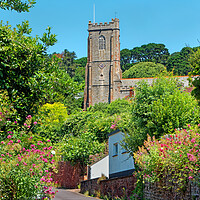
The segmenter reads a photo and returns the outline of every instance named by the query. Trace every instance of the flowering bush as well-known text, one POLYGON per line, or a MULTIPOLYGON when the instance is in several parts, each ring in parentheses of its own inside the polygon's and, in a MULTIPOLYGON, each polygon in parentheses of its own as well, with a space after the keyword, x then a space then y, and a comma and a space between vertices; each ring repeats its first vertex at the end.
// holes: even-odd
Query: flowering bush
MULTIPOLYGON (((50 140, 47 142, 37 141, 34 137, 27 133, 27 129, 30 129, 29 124, 25 123, 24 126, 24 131, 16 132, 9 131, 8 133, 3 133, 8 137, 4 140, 1 140, 0 145, 0 187, 1 185, 0 194, 0 198, 7 199, 25 199, 34 198, 36 199, 41 198, 45 199, 45 195, 53 198, 55 193, 52 189, 54 185, 52 177, 52 170, 54 170, 56 165, 56 161, 55 152, 51 144, 50 140)), ((30 114, 27 118, 27 122, 31 120, 30 114)), ((35 126, 38 122, 34 122, 35 126)))
MULTIPOLYGON (((147 141, 144 142, 144 146, 140 147, 138 152, 134 153, 135 162, 140 166, 144 179, 151 182, 158 182, 168 189, 174 184, 166 186, 162 181, 163 177, 167 177, 169 182, 174 182, 177 186, 177 191, 183 191, 187 186, 189 181, 199 182, 200 164, 200 139, 199 128, 193 129, 185 130, 176 130, 174 135, 163 136, 160 140, 156 140, 154 136, 152 140, 149 135, 147 141)), ((187 126, 190 128, 190 125, 187 126)))
POLYGON ((67 108, 62 103, 56 102, 57 103, 50 104, 48 103, 42 106, 39 110, 39 112, 37 116, 39 126, 36 127, 35 131, 42 137, 46 137, 52 141, 53 142, 61 140, 61 139, 63 136, 63 134, 61 130, 60 131, 61 127, 68 116, 67 112, 67 108))

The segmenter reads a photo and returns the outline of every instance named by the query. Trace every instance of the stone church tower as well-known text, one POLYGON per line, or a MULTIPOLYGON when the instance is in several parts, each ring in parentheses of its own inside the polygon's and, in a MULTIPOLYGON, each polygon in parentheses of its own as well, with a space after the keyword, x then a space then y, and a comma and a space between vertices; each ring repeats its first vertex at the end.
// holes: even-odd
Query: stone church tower
POLYGON ((89 21, 88 28, 89 35, 88 38, 88 58, 85 73, 85 80, 84 103, 84 111, 90 106, 100 102, 107 102, 109 103, 120 97, 120 89, 122 82, 121 83, 122 74, 120 66, 120 43, 119 39, 120 35, 119 23, 119 19, 115 18, 111 22, 107 23, 94 24, 89 21))

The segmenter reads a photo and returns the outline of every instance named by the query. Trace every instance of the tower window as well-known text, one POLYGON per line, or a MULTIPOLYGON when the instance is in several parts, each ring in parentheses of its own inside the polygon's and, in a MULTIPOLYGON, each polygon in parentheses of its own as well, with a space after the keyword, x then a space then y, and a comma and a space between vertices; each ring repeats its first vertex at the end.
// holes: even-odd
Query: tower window
POLYGON ((105 39, 105 37, 101 35, 99 38, 99 50, 102 50, 106 48, 105 39))

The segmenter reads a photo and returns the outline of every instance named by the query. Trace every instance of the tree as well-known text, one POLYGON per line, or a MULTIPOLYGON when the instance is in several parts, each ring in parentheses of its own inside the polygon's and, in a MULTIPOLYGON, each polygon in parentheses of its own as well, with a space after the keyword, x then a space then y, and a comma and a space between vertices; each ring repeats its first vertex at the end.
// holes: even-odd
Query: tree
POLYGON ((83 172, 88 163, 89 165, 90 157, 88 156, 98 154, 104 151, 105 147, 105 144, 103 143, 99 143, 95 135, 91 133, 87 132, 85 132, 83 133, 77 137, 72 136, 66 137, 64 137, 62 142, 60 143, 59 144, 59 148, 64 161, 71 161, 71 163, 80 163, 82 167, 83 172))
POLYGON ((48 87, 48 80, 45 79, 45 73, 51 73, 55 64, 52 59, 49 59, 46 53, 47 47, 54 44, 56 42, 55 35, 50 34, 50 28, 48 28, 48 33, 44 34, 42 38, 37 37, 35 38, 24 34, 30 34, 31 30, 28 25, 28 22, 23 22, 22 25, 18 25, 17 28, 12 29, 11 26, 6 26, 1 23, 0 26, 0 49, 1 47, 0 56, 0 91, 6 91, 8 96, 8 100, 9 104, 13 106, 16 111, 17 109, 17 117, 21 118, 23 124, 23 119, 25 119, 27 115, 31 114, 36 113, 39 104, 43 99, 44 94, 43 91, 45 87, 48 87))
POLYGON ((150 43, 146 45, 142 45, 141 47, 136 47, 132 49, 132 58, 134 62, 151 62, 160 63, 164 65, 165 65, 169 56, 169 54, 168 50, 165 46, 164 44, 160 44, 150 43))
POLYGON ((165 67, 161 64, 156 64, 152 62, 141 62, 134 65, 123 73, 123 78, 136 78, 151 77, 155 77, 157 76, 165 70, 165 67))
POLYGON ((69 116, 63 125, 62 129, 60 130, 66 135, 70 135, 68 134, 75 136, 81 135, 83 132, 87 131, 94 134, 97 138, 99 142, 103 142, 108 139, 107 133, 108 134, 111 130, 110 128, 113 123, 115 123, 115 125, 118 121, 122 121, 126 120, 129 116, 131 105, 130 101, 123 99, 119 99, 114 101, 110 104, 104 103, 95 104, 94 106, 90 107, 88 111, 86 112, 79 112, 69 116))
POLYGON ((34 1, 36 0, 29 0, 24 2, 20 0, 0 0, 0 8, 6 10, 14 10, 18 12, 29 12, 29 9, 33 7, 36 2, 34 1))
POLYGON ((176 75, 184 76, 185 75, 189 75, 187 74, 191 71, 191 67, 189 63, 189 58, 193 51, 193 49, 189 47, 184 47, 180 52, 176 52, 171 55, 168 60, 166 65, 167 69, 167 71, 173 71, 173 74, 176 75))
POLYGON ((80 83, 85 81, 85 67, 87 63, 87 57, 83 57, 79 59, 76 59, 75 62, 76 66, 75 73, 75 74, 73 78, 74 80, 75 81, 80 83))
POLYGON ((190 73, 190 76, 196 76, 192 82, 192 83, 194 87, 194 89, 192 91, 192 95, 194 95, 194 96, 198 101, 200 105, 200 76, 199 78, 200 72, 200 50, 198 47, 197 51, 192 54, 191 55, 189 61, 190 65, 192 69, 190 73))
POLYGON ((152 86, 149 85, 145 82, 141 82, 138 86, 136 90, 136 95, 133 102, 132 112, 132 116, 129 124, 128 124, 130 128, 126 129, 127 135, 125 141, 130 151, 133 152, 137 150, 138 146, 142 146, 148 135, 158 138, 165 134, 169 134, 173 132, 175 128, 186 128, 186 124, 197 124, 199 120, 199 108, 194 98, 188 93, 182 91, 181 88, 178 88, 178 82, 173 78, 159 78, 154 82, 152 86))
POLYGON ((120 62, 123 73, 124 71, 129 69, 132 65, 131 62, 132 64, 132 54, 131 50, 127 49, 124 49, 120 51, 120 62))

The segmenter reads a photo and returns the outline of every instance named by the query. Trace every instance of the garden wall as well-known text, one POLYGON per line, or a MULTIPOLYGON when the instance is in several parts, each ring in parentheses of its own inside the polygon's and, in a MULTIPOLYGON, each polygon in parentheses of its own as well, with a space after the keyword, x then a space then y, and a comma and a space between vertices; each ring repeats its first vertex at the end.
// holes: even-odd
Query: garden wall
POLYGON ((131 174, 131 176, 116 178, 115 178, 104 180, 99 181, 99 185, 98 182, 97 184, 98 178, 84 181, 81 182, 81 193, 86 193, 84 192, 88 191, 90 195, 95 195, 98 193, 104 196, 106 195, 108 196, 117 197, 115 196, 121 197, 127 195, 125 196, 130 196, 131 192, 134 190, 134 186, 136 182, 136 180, 131 174))
MULTIPOLYGON (((148 200, 173 200, 171 199, 180 200, 200 200, 200 187, 195 184, 188 184, 184 192, 176 192, 176 184, 172 184, 173 186, 173 187, 170 191, 168 190, 163 189, 163 187, 157 183, 150 183, 146 182, 145 184, 144 191, 144 198, 148 200)), ((165 184, 168 185, 170 184, 165 184)))
POLYGON ((59 185, 59 187, 71 189, 77 188, 78 184, 83 180, 83 176, 81 174, 82 172, 79 164, 73 165, 70 162, 66 161, 68 162, 60 161, 58 165, 58 173, 54 173, 54 181, 57 181, 59 185))

